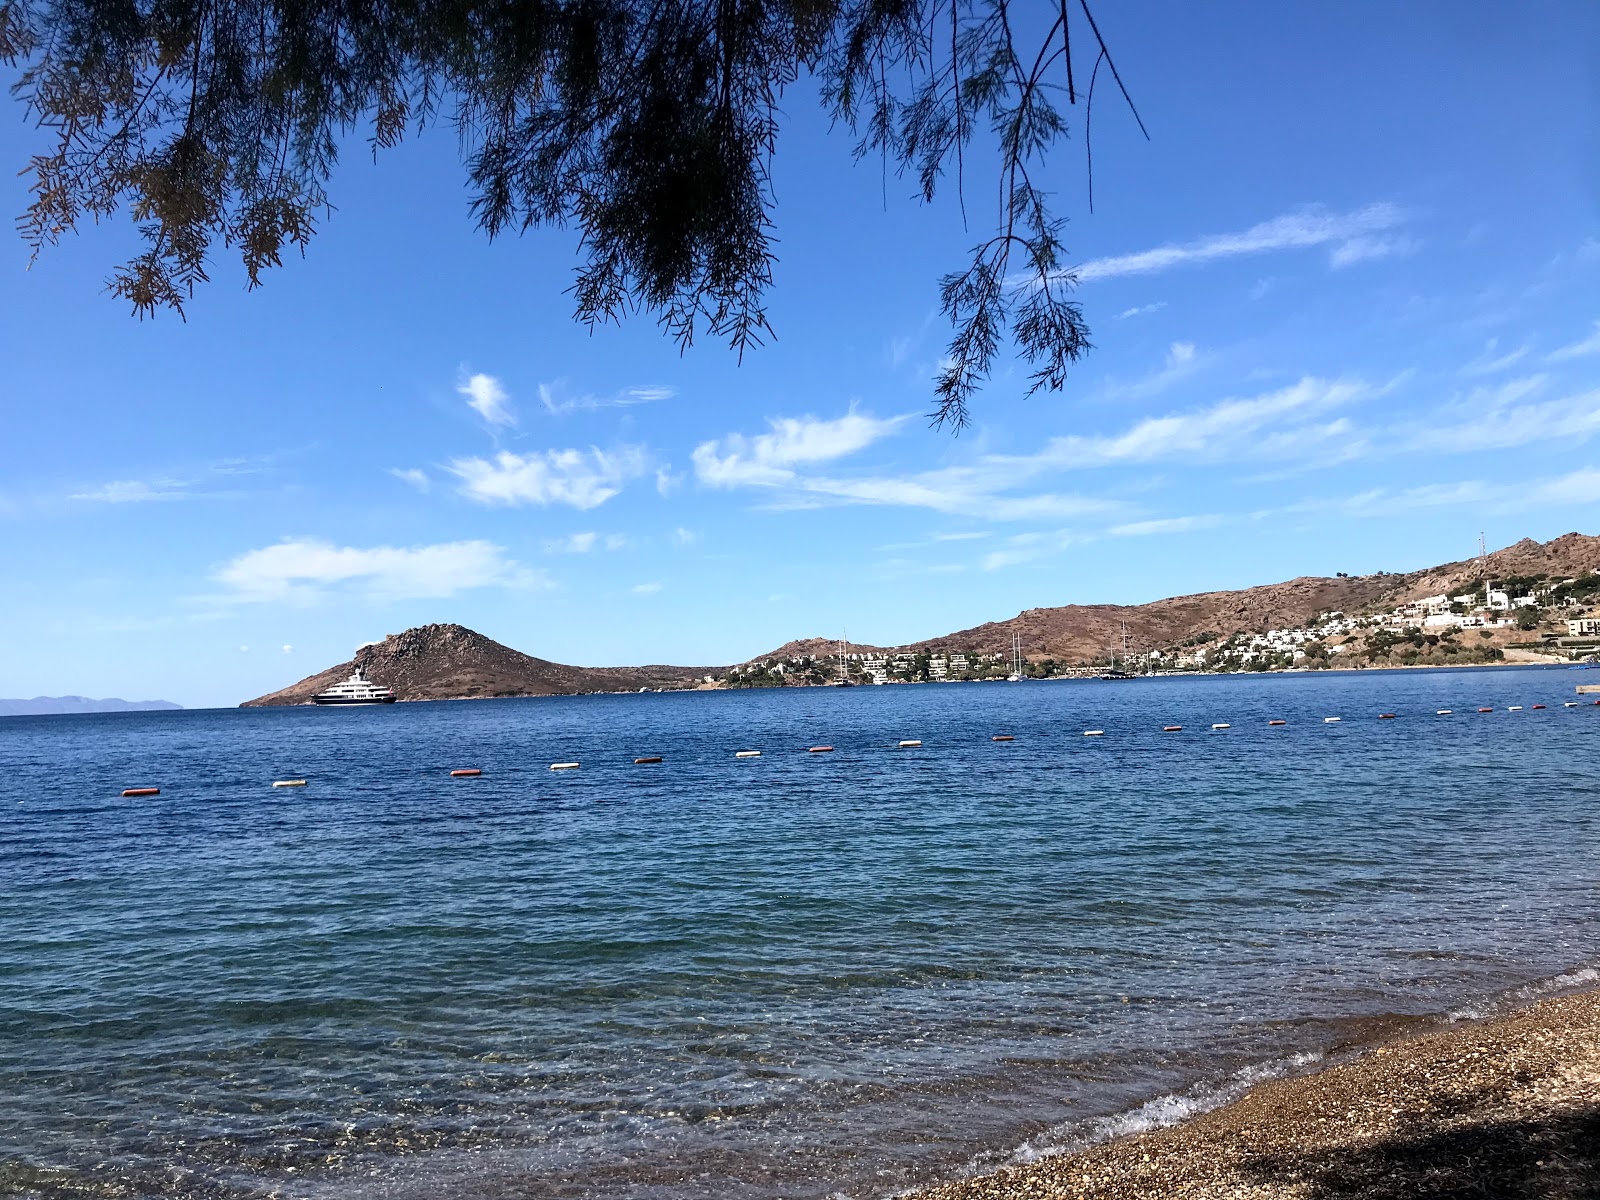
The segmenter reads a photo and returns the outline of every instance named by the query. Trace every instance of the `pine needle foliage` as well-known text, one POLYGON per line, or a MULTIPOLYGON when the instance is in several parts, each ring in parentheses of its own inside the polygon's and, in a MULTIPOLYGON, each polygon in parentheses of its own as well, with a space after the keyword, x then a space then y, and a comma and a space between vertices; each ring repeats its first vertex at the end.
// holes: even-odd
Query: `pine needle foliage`
MULTIPOLYGON (((804 75, 817 79, 834 124, 854 133, 858 157, 881 157, 886 171, 913 178, 924 202, 962 174, 978 133, 999 191, 969 265, 943 278, 940 296, 953 333, 935 384, 934 423, 963 426, 970 402, 1009 344, 1032 366, 1031 391, 1059 389, 1090 343, 1049 196, 1039 183, 1045 159, 1068 132, 1061 102, 1077 103, 1069 7, 1030 6, 1025 45, 1009 0, 0 0, 0 61, 14 69, 13 90, 50 141, 26 166, 33 199, 17 224, 36 255, 79 226, 127 211, 142 233, 143 251, 113 272, 107 287, 141 316, 185 309, 222 246, 240 258, 250 289, 291 249, 304 252, 326 212, 339 148, 360 132, 375 155, 427 125, 449 122, 460 138, 477 221, 491 237, 541 226, 576 227, 582 244, 572 292, 578 320, 594 325, 648 312, 684 347, 704 334, 743 352, 771 335, 765 304, 775 262, 771 169, 786 88, 804 75)), ((1096 67, 1109 61, 1085 0, 1078 0, 1096 67)))

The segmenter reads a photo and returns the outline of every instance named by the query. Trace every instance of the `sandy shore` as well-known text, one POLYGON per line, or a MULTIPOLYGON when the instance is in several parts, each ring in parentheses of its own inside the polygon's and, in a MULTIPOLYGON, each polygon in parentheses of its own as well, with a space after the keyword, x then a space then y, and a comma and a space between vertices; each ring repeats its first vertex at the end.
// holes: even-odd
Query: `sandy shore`
POLYGON ((1312 1075, 1263 1083, 1235 1102, 1176 1126, 918 1193, 918 1200, 1016 1200, 1067 1196, 1084 1200, 1171 1197, 1193 1200, 1466 1200, 1473 1198, 1572 1200, 1600 1198, 1600 992, 1547 999, 1508 1017, 1444 1030, 1376 1048, 1352 1061, 1312 1075))

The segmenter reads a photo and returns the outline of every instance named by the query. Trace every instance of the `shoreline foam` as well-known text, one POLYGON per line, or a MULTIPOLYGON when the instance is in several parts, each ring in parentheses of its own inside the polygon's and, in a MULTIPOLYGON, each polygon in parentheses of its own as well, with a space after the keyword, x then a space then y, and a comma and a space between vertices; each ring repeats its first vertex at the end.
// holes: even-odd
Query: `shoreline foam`
POLYGON ((1588 966, 1512 990, 1483 1007, 1452 1010, 1435 1029, 1369 1046, 1351 1058, 1311 1053, 1242 1070, 1225 1081, 1155 1098, 1125 1112, 1053 1129, 1017 1148, 1011 1166, 907 1193, 908 1200, 1018 1200, 1057 1196, 1096 1200, 1178 1196, 1190 1200, 1392 1200, 1477 1195, 1545 1200, 1600 1196, 1600 990, 1549 996, 1550 991, 1595 984, 1600 973, 1588 966), (1308 1073, 1296 1073, 1318 1060, 1330 1064, 1308 1073))

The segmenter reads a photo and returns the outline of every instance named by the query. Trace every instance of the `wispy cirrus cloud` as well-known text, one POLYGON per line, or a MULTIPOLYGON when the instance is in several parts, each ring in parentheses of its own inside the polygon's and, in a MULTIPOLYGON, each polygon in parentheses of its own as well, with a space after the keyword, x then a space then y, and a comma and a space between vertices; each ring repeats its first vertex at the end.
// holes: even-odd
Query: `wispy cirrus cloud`
POLYGON ((610 408, 626 408, 671 399, 677 395, 676 389, 670 386, 657 384, 631 386, 609 394, 601 394, 571 391, 563 380, 540 384, 538 390, 540 400, 547 413, 558 416, 583 411, 594 411, 610 408))
POLYGON ((1127 319, 1156 312, 1167 307, 1167 301, 1161 301, 1128 308, 1115 315, 1117 319, 1127 319))
POLYGON ((642 447, 624 446, 606 452, 598 448, 550 450, 523 455, 502 451, 491 459, 475 457, 453 458, 446 468, 460 480, 459 493, 480 504, 509 506, 562 504, 585 510, 595 508, 618 494, 628 482, 647 473, 651 467, 650 457, 642 447))
POLYGON ((691 455, 698 481, 709 487, 778 486, 795 480, 798 467, 832 461, 852 455, 897 432, 911 419, 908 415, 881 419, 852 410, 843 417, 830 420, 809 417, 769 419, 769 432, 753 436, 736 433, 698 445, 691 455))
POLYGON ((1099 467, 1167 460, 1215 462, 1247 455, 1253 459, 1327 452, 1330 445, 1351 438, 1353 427, 1346 418, 1322 419, 1324 415, 1375 395, 1373 388, 1359 380, 1330 380, 1307 376, 1291 386, 1250 397, 1232 398, 1190 411, 1143 418, 1121 433, 1101 436, 1070 435, 1051 438, 1037 454, 996 459, 1026 469, 1099 467))
POLYGON ((385 600, 446 597, 468 590, 491 586, 525 587, 549 585, 543 575, 527 570, 506 556, 504 548, 483 539, 407 547, 386 546, 350 547, 315 538, 299 538, 244 552, 217 569, 213 578, 227 590, 225 599, 244 602, 308 604, 335 592, 385 600))
POLYGON ((605 535, 592 531, 577 532, 564 538, 548 540, 543 544, 546 553, 586 554, 598 549, 613 551, 625 549, 631 544, 626 535, 616 533, 605 535))
POLYGON ((71 494, 68 498, 78 501, 113 504, 143 503, 192 499, 201 494, 195 491, 193 481, 163 478, 151 480, 122 480, 112 481, 84 491, 71 494))
POLYGON ((1378 203, 1345 213, 1333 213, 1317 205, 1265 221, 1241 232, 1206 236, 1186 243, 1172 243, 1136 253, 1091 259, 1070 272, 1082 283, 1135 275, 1152 274, 1231 258, 1313 248, 1329 247, 1331 265, 1337 267, 1414 248, 1411 241, 1389 232, 1411 221, 1411 214, 1394 204, 1378 203))
POLYGON ((1600 321, 1596 321, 1593 333, 1587 337, 1553 351, 1545 357, 1548 363, 1564 362, 1579 358, 1600 355, 1600 321))
POLYGON ((1470 377, 1494 374, 1507 369, 1524 359, 1531 350, 1526 344, 1501 354, 1498 338, 1489 338, 1482 352, 1461 368, 1461 375, 1470 377))
POLYGON ((1462 399, 1429 412, 1425 419, 1393 424, 1384 439, 1397 448, 1412 452, 1462 453, 1509 448, 1547 441, 1582 443, 1600 433, 1600 388, 1543 400, 1534 398, 1548 390, 1549 376, 1538 374, 1506 381, 1498 386, 1475 389, 1462 399))
POLYGON ((425 493, 431 490, 431 480, 425 471, 418 468, 390 468, 389 473, 398 479, 419 491, 425 493))
POLYGON ((1600 469, 1585 467, 1554 477, 1513 482, 1472 480, 1422 485, 1409 488, 1374 488, 1347 497, 1303 501, 1284 510, 1292 512, 1317 512, 1336 511, 1352 516, 1392 519, 1396 513, 1424 507, 1468 507, 1506 513, 1567 505, 1600 503, 1600 469))

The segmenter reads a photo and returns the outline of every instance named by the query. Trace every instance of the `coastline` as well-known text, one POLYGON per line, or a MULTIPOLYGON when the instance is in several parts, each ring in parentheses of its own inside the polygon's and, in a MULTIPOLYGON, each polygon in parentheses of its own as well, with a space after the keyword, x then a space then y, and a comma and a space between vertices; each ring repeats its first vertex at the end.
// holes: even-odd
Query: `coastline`
POLYGON ((1592 970, 1557 978, 1588 981, 1591 990, 1549 996, 1502 1015, 1474 1019, 1376 1044, 1314 1072, 1266 1079, 1221 1105, 1158 1128, 909 1193, 905 1200, 1034 1200, 1045 1197, 1103 1200, 1166 1197, 1204 1200, 1397 1200, 1490 1196, 1518 1200, 1575 1200, 1600 1195, 1600 990, 1594 990, 1592 970))

